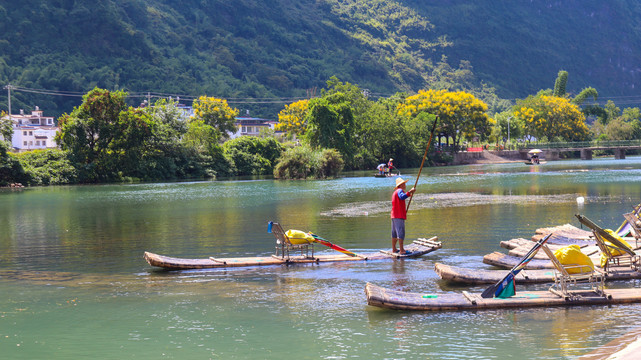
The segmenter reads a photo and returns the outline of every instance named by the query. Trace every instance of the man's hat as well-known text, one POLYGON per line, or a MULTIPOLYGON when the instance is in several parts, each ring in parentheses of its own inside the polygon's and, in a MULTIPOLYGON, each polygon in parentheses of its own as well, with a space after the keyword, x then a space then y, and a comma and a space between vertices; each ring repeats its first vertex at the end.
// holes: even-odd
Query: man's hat
POLYGON ((389 161, 393 161, 393 158, 390 158, 389 161))
POLYGON ((403 180, 402 178, 398 177, 396 180, 396 188, 397 188, 403 184, 404 184, 410 180, 403 180))

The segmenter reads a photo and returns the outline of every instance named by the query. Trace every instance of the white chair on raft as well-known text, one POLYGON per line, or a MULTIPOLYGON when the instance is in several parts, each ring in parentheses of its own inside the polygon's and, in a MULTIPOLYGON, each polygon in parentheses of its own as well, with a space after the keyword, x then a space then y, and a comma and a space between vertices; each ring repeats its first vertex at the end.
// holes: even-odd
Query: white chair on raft
POLYGON ((635 248, 639 248, 639 242, 641 239, 641 220, 637 214, 636 209, 634 211, 629 213, 623 214, 624 218, 626 219, 630 226, 632 235, 635 239, 635 248))
POLYGON ((567 300, 573 300, 583 296, 578 292, 573 292, 569 290, 569 286, 579 283, 589 283, 590 289, 600 296, 606 297, 608 296, 604 291, 604 285, 605 273, 595 267, 591 267, 587 265, 571 264, 561 264, 553 252, 549 249, 547 245, 543 245, 542 248, 547 255, 554 266, 555 272, 555 283, 548 289, 552 293, 567 300))
POLYGON ((290 252, 300 251, 300 255, 305 258, 314 258, 314 250, 313 243, 293 243, 286 234, 279 223, 275 222, 270 222, 268 226, 268 232, 272 232, 276 238, 275 254, 272 256, 280 259, 289 260, 290 256, 290 252))
POLYGON ((607 272, 610 266, 630 266, 634 271, 639 271, 641 259, 629 246, 600 227, 585 216, 577 214, 575 215, 582 224, 587 226, 592 230, 593 234, 601 253, 605 260, 602 263, 603 270, 607 272))

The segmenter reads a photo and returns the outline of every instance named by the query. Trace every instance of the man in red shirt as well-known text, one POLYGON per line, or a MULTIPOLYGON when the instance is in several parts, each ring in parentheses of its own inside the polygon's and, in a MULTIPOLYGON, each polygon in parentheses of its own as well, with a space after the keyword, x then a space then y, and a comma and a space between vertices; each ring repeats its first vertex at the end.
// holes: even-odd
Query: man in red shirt
POLYGON ((392 229, 392 250, 394 253, 398 252, 401 254, 405 254, 403 243, 405 235, 405 230, 406 210, 405 199, 413 195, 415 188, 405 192, 407 180, 404 180, 400 177, 396 179, 396 186, 392 198, 392 209, 391 213, 392 229), (399 250, 396 249, 397 241, 399 244, 399 250))

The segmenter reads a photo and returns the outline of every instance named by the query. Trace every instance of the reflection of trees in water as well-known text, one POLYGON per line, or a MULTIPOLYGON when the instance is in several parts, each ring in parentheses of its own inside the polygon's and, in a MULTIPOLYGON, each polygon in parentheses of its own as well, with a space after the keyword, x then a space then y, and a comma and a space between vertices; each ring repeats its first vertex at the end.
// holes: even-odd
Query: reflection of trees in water
POLYGON ((632 314, 627 310, 628 306, 618 306, 612 307, 605 306, 601 307, 582 307, 531 309, 515 312, 511 317, 512 325, 516 327, 528 327, 529 331, 523 331, 515 329, 514 334, 518 334, 514 340, 519 342, 522 347, 529 346, 535 346, 542 350, 541 356, 558 357, 559 350, 563 357, 572 358, 585 354, 590 347, 605 343, 604 339, 619 337, 632 326, 636 326, 640 320, 638 316, 632 314), (532 322, 547 323, 547 325, 538 327, 531 327, 532 322), (541 339, 542 343, 533 345, 532 339, 541 339), (533 334, 532 331, 545 331, 547 334, 533 334))

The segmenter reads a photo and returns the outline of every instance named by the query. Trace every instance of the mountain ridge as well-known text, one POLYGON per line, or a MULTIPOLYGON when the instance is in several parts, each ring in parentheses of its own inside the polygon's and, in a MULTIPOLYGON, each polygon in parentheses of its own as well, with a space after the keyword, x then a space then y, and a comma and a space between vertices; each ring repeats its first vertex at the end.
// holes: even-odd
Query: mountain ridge
MULTIPOLYGON (((272 0, 261 2, 238 0, 232 3, 220 0, 204 1, 187 0, 179 3, 167 0, 98 0, 90 4, 73 0, 40 1, 28 0, 15 5, 0 0, 0 14, 6 21, 0 23, 0 82, 31 88, 85 92, 96 86, 135 92, 148 91, 196 96, 205 94, 217 97, 255 99, 308 96, 308 89, 321 88, 332 75, 387 97, 398 91, 415 92, 430 85, 433 66, 444 54, 454 68, 461 61, 469 61, 476 80, 494 86, 501 98, 521 98, 552 86, 559 70, 569 71, 568 93, 578 93, 583 87, 592 86, 605 96, 641 96, 641 89, 635 86, 641 70, 636 64, 641 48, 641 30, 634 21, 641 13, 641 6, 630 0, 598 1, 594 0, 494 2, 397 0, 302 0, 295 2, 272 0)), ((54 115, 69 111, 81 101, 76 97, 56 97, 17 92, 12 97, 14 108, 31 109, 36 105, 54 115)), ((274 118, 286 100, 267 104, 238 102, 236 106, 259 116, 274 118)), ((0 108, 7 109, 6 96, 0 99, 0 108)))

